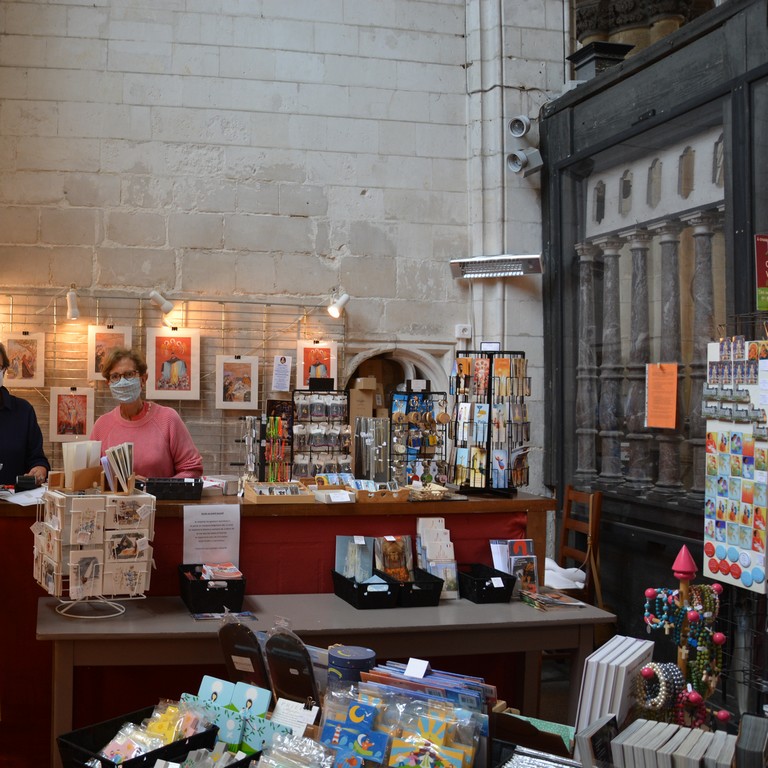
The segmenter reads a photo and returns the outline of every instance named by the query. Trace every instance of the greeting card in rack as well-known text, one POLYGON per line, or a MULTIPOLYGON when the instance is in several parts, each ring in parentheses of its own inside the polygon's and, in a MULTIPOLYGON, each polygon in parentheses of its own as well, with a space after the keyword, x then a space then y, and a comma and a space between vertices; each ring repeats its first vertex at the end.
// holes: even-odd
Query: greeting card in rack
POLYGON ((42 387, 44 383, 45 357, 45 333, 37 333, 24 332, 17 334, 8 334, 5 344, 10 364, 5 374, 5 385, 10 388, 31 387, 42 387))
POLYGON ((178 328, 173 329, 161 328, 148 328, 146 332, 147 336, 147 362, 148 366, 147 397, 151 399, 180 399, 195 400, 199 399, 200 355, 200 337, 198 329, 178 328))

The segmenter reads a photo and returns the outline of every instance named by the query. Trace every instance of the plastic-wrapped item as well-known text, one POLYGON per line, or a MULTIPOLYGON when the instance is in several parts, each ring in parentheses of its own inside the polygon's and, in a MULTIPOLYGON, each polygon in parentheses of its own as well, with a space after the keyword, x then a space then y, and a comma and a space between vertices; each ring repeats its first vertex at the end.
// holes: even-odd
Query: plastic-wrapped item
POLYGON ((118 732, 100 752, 99 754, 114 763, 121 763, 164 746, 164 742, 162 738, 150 734, 141 726, 134 723, 125 723, 118 732))
POLYGON ((285 735, 276 735, 271 746, 264 749, 257 765, 261 768, 332 768, 334 764, 335 752, 329 748, 309 738, 285 735))

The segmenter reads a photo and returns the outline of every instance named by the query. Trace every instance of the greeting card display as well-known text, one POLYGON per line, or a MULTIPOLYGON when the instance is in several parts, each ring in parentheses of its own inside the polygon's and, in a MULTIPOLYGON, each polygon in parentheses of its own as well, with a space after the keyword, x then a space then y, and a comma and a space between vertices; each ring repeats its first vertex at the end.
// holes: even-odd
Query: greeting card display
POLYGON ((703 392, 702 415, 707 418, 705 453, 704 546, 703 572, 707 577, 762 594, 766 593, 766 522, 768 518, 768 424, 765 407, 765 393, 768 388, 768 342, 748 341, 738 336, 709 344, 707 382, 703 392))
POLYGON ((527 371, 527 361, 523 352, 464 351, 455 360, 451 376, 451 393, 455 398, 450 437, 454 439, 449 459, 449 480, 465 491, 489 491, 507 495, 514 493, 516 488, 527 485, 529 476, 528 459, 530 428, 526 398, 531 395, 530 380, 527 371))
POLYGON ((44 493, 42 510, 32 528, 34 536, 34 578, 50 595, 61 598, 63 605, 94 598, 105 599, 140 597, 149 588, 152 553, 151 542, 154 536, 155 496, 143 493, 129 494, 86 493, 49 489, 44 493))

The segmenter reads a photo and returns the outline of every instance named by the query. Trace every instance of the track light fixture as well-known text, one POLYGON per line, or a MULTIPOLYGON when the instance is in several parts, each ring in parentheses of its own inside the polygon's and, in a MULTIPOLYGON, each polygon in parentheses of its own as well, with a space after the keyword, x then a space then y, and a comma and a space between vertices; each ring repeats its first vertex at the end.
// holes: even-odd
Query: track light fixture
POLYGON ((73 282, 66 294, 67 310, 67 320, 77 320, 80 315, 78 304, 78 298, 76 290, 76 286, 73 282))
POLYGON ((348 293, 343 293, 327 307, 328 314, 334 318, 339 318, 343 312, 344 308, 351 298, 348 293))
POLYGON ((164 298, 158 291, 154 290, 149 293, 149 298, 153 304, 159 308, 163 313, 165 315, 169 314, 174 308, 173 302, 164 298))

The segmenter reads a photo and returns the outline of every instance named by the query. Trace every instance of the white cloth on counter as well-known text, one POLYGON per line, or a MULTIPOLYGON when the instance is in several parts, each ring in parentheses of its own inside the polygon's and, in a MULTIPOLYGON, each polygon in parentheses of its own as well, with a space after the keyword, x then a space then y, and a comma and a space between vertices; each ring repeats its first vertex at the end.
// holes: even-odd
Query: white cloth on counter
POLYGON ((545 560, 545 585, 555 589, 583 589, 585 585, 586 575, 584 570, 577 568, 564 568, 560 566, 552 559, 547 557, 545 560))

